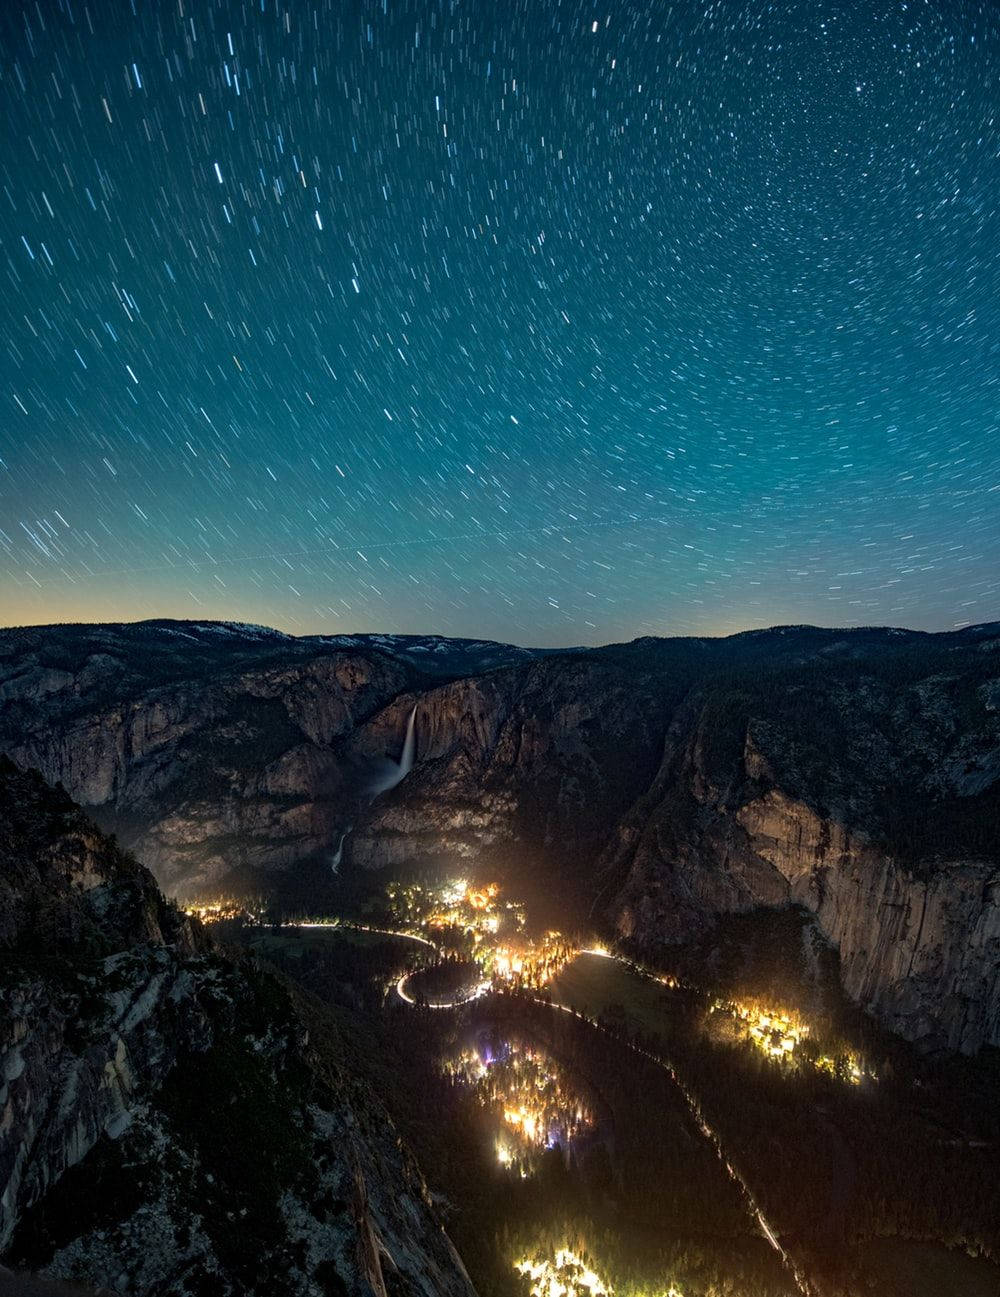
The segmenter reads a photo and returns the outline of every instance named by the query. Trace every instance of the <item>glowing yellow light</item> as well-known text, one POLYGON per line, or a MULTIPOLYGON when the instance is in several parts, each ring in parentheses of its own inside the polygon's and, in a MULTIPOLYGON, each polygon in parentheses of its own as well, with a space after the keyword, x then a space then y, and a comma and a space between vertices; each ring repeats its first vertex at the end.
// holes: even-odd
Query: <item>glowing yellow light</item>
MULTIPOLYGON (((568 1247, 558 1248, 551 1256, 526 1257, 514 1263, 514 1270, 529 1281, 529 1297, 614 1297, 614 1289, 608 1280, 604 1278, 583 1258, 568 1247)), ((679 1289, 671 1285, 660 1297, 684 1297, 679 1289)))
POLYGON ((613 1289, 573 1251, 567 1248, 557 1249, 553 1257, 540 1259, 526 1258, 515 1263, 514 1269, 531 1281, 530 1297, 613 1297, 613 1289))
POLYGON ((571 1087, 559 1068, 542 1050, 513 1042, 504 1042, 495 1056, 483 1057, 475 1050, 467 1050, 445 1064, 444 1072, 472 1087, 476 1100, 503 1128, 496 1140, 497 1158, 504 1167, 514 1167, 522 1177, 536 1170, 547 1149, 557 1146, 566 1148, 593 1126, 594 1117, 579 1094, 571 1087))
POLYGON ((809 1026, 790 1013, 772 1009, 764 1009, 752 1004, 724 1002, 717 1000, 712 1004, 712 1011, 729 1015, 739 1028, 738 1034, 751 1043, 767 1057, 794 1066, 809 1065, 826 1074, 846 1080, 851 1084, 860 1084, 866 1075, 873 1076, 855 1053, 846 1053, 836 1058, 826 1054, 810 1057, 800 1052, 799 1048, 810 1034, 809 1026))
POLYGON ((264 907, 261 902, 253 903, 232 898, 224 897, 190 903, 184 907, 184 913, 206 924, 241 918, 252 923, 261 922, 264 907))

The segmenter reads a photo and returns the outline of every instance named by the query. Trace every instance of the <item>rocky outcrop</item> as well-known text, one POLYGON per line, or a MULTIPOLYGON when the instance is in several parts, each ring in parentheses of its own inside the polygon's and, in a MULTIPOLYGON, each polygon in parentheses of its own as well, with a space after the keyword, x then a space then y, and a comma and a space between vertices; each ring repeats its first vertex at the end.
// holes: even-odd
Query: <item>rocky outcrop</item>
POLYGON ((824 934, 839 950, 843 985, 848 994, 900 1034, 936 1048, 973 1052, 984 1042, 1000 1041, 1000 868, 994 863, 965 860, 939 860, 921 876, 835 822, 817 816, 809 807, 773 792, 740 808, 738 816, 754 852, 772 863, 788 884, 790 898, 812 909, 824 934))
POLYGON ((22 1207, 38 1199, 64 1171, 84 1157, 103 1133, 120 1135, 129 1123, 138 1074, 155 1075, 172 1065, 180 1048, 194 1041, 204 1027, 197 1011, 187 1017, 183 1034, 163 1031, 154 1010, 185 993, 182 959, 196 955, 197 933, 161 900, 149 876, 111 847, 69 802, 0 758, 0 947, 4 956, 2 1035, 2 1118, 0 1122, 0 1250, 8 1243, 22 1207))
POLYGON ((469 859, 517 843, 536 858, 580 865, 600 851, 608 830, 651 779, 671 699, 644 668, 630 676, 596 658, 540 656, 490 645, 385 637, 293 640, 250 629, 156 624, 138 628, 102 627, 0 634, 0 750, 64 786, 146 862, 169 893, 187 897, 252 880, 262 891, 278 876, 310 861, 333 861, 346 832, 345 863, 380 868, 421 857, 469 859), (413 706, 416 711, 416 765, 401 787, 371 801, 380 763, 398 758, 413 706), (483 675, 440 681, 445 667, 500 659, 514 663, 483 675), (422 653, 436 668, 421 675, 412 664, 422 653), (400 642, 404 658, 386 656, 400 642))
POLYGON ((389 1267, 396 1278, 394 1293, 475 1297, 463 1268, 435 1217, 422 1178, 325 1015, 252 961, 237 962, 216 950, 198 928, 163 900, 148 872, 101 835, 64 795, 0 757, 0 1251, 9 1265, 124 1293, 223 1294, 381 1293, 389 1267))

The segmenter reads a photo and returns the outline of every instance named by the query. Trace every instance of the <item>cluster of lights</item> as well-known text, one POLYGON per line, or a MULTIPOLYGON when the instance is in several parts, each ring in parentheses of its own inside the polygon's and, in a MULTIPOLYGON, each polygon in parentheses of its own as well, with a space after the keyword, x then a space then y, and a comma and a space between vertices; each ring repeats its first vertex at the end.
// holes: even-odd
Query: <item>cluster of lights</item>
POLYGON ((489 969, 497 983, 532 989, 540 989, 556 978, 566 964, 574 958, 578 952, 574 945, 556 931, 548 931, 539 941, 528 941, 516 946, 507 945, 498 947, 492 952, 492 960, 489 969))
POLYGON ((530 1281, 529 1297, 613 1297, 613 1289, 580 1257, 568 1248, 560 1248, 549 1258, 525 1258, 515 1263, 515 1270, 530 1281))
POLYGON ((499 883, 473 884, 460 877, 430 888, 419 884, 391 884, 386 891, 397 918, 416 926, 437 944, 463 949, 497 988, 539 989, 552 981, 577 953, 577 948, 555 930, 536 940, 524 936, 525 912, 523 904, 502 897, 499 883))
MULTIPOLYGON (((529 1282, 529 1297, 614 1297, 614 1290, 609 1282, 601 1277, 585 1260, 567 1246, 556 1250, 552 1256, 525 1258, 514 1263, 514 1269, 529 1282)), ((684 1297, 678 1288, 670 1286, 661 1297, 684 1297)))
POLYGON ((445 1064, 445 1072, 459 1081, 472 1087, 478 1103, 495 1117, 499 1130, 495 1146, 498 1163, 524 1178, 533 1171, 546 1150, 558 1146, 567 1148, 594 1124, 594 1116, 550 1057, 536 1047, 505 1042, 495 1048, 485 1045, 465 1051, 445 1064))
MULTIPOLYGON (((809 1028, 791 1015, 769 1009, 763 1009, 750 1005, 736 1004, 728 1007, 742 1028, 742 1034, 747 1038, 763 1053, 772 1058, 785 1059, 790 1058, 801 1043, 809 1035, 809 1028)), ((715 1004, 717 1009, 725 1006, 715 1004)))
POLYGON ((227 920, 242 918, 251 923, 262 922, 263 906, 254 907, 245 901, 232 898, 217 898, 190 903, 184 907, 184 914, 197 919, 205 925, 227 920))
POLYGON ((501 931, 521 931, 525 922, 524 907, 511 901, 500 901, 500 886, 495 883, 479 886, 471 885, 464 877, 447 881, 436 887, 426 887, 419 884, 391 884, 387 889, 390 905, 398 917, 428 932, 439 934, 450 929, 466 938, 474 948, 489 940, 501 931))
POLYGON ((751 1042, 766 1057, 780 1062, 801 1065, 807 1062, 816 1069, 858 1085, 867 1076, 873 1076, 856 1053, 848 1053, 835 1057, 831 1055, 805 1055, 799 1048, 809 1035, 809 1027, 793 1014, 752 1004, 717 1001, 712 1006, 712 1012, 728 1014, 735 1023, 740 1037, 751 1042))
POLYGON ((874 1072, 865 1067, 860 1057, 854 1053, 849 1053, 836 1058, 828 1055, 821 1055, 814 1060, 814 1066, 819 1070, 825 1072, 831 1076, 848 1080, 851 1084, 858 1085, 867 1077, 872 1080, 876 1079, 874 1072))

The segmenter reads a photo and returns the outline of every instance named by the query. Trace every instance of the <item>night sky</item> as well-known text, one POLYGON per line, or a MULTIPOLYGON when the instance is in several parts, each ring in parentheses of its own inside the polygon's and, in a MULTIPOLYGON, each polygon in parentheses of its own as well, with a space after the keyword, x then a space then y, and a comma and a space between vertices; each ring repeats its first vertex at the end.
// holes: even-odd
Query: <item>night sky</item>
POLYGON ((0 623, 174 617, 241 619, 298 631, 434 631, 543 645, 593 643, 653 633, 721 633, 780 622, 875 623, 941 629, 1000 617, 1000 14, 997 4, 805 0, 802 4, 510 1, 210 4, 209 0, 40 0, 25 7, 7 0, 0 16, 0 623))

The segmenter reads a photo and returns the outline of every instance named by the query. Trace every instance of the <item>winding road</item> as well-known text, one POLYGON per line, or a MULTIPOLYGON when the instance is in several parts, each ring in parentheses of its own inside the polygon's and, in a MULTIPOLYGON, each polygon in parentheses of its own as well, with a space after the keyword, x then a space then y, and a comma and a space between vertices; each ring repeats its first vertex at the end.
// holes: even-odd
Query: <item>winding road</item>
MULTIPOLYGON (((781 1244, 773 1228, 767 1220, 747 1181, 728 1158, 720 1138, 707 1121, 696 1098, 683 1082, 671 1062, 618 1035, 587 1015, 572 1007, 539 997, 531 997, 535 1002, 570 1014, 627 1047, 667 1073, 684 1098, 700 1132, 711 1144, 728 1175, 741 1191, 750 1211, 771 1247, 777 1252, 803 1297, 819 1297, 818 1293, 805 1274, 781 1244)), ((616 959, 607 952, 582 952, 583 953, 600 953, 616 959)))
MULTIPOLYGON (((752 1216, 764 1237, 790 1273, 802 1297, 818 1297, 818 1291, 781 1243, 774 1229, 765 1216, 746 1179, 727 1156, 720 1137, 707 1121, 696 1097, 686 1086, 671 1061, 625 1039, 571 1005, 555 1002, 540 996, 531 996, 534 1002, 569 1014, 615 1040, 666 1072, 683 1097, 701 1134, 710 1142, 727 1174, 740 1190, 752 1216)), ((440 948, 427 938, 409 931, 378 928, 359 924, 309 922, 296 925, 301 928, 358 931, 408 940, 441 953, 440 948)), ((635 975, 662 985, 671 984, 671 980, 651 972, 603 947, 580 950, 580 954, 612 959, 635 975)), ((485 979, 464 996, 446 1001, 421 1001, 421 1006, 435 1010, 453 1010, 487 996, 493 984, 485 979)), ((413 973, 404 973, 395 984, 396 995, 407 1005, 416 1006, 419 1000, 409 993, 407 984, 413 973)))
MULTIPOLYGON (((411 931, 389 929, 354 923, 312 921, 296 923, 295 927, 313 930, 354 931, 411 941, 430 949, 441 955, 443 950, 429 939, 411 931)), ((434 1009, 455 1009, 482 997, 491 989, 492 982, 485 980, 476 985, 468 994, 456 999, 437 1001, 420 1000, 422 1007, 434 1009)), ((413 1006, 418 1004, 417 998, 409 993, 407 984, 413 975, 412 971, 403 974, 395 984, 396 994, 407 1004, 413 1006)))
MULTIPOLYGON (((765 1216, 746 1179, 727 1156, 720 1137, 707 1121, 696 1097, 686 1086, 671 1062, 618 1035, 571 1005, 555 1002, 540 996, 532 996, 534 1002, 571 1015, 628 1047, 649 1062, 665 1071, 682 1095, 701 1134, 710 1142, 726 1172, 742 1193, 750 1214, 757 1223, 763 1236, 778 1255, 793 1279, 802 1297, 819 1297, 816 1289, 802 1270, 782 1245, 774 1229, 765 1216)), ((660 984, 669 984, 669 980, 648 971, 629 960, 601 947, 581 950, 580 955, 590 955, 614 960, 635 975, 660 984)), ((451 1001, 425 1004, 429 1009, 454 1009, 486 995, 491 990, 491 983, 483 982, 465 997, 451 1001)), ((396 983, 396 992, 404 1002, 413 1006, 417 1001, 406 991, 407 973, 396 983)))
MULTIPOLYGON (((467 994, 463 997, 448 1001, 433 1001, 425 1000, 421 1001, 422 1007, 433 1009, 454 1009, 460 1007, 484 996, 491 990, 493 984, 489 981, 482 981, 467 994)), ((399 997, 406 1003, 410 1005, 416 1005, 419 1001, 406 990, 406 985, 412 974, 406 973, 397 980, 396 991, 399 997)))

